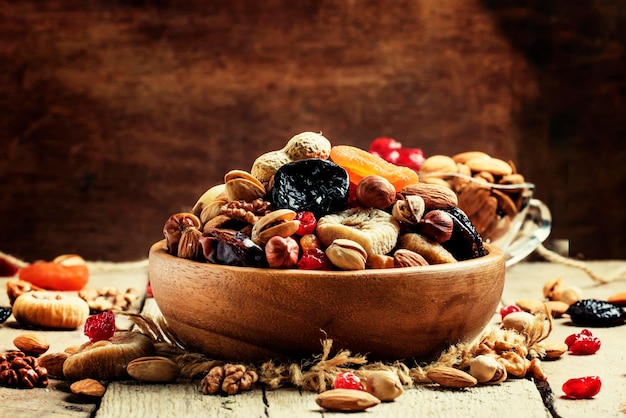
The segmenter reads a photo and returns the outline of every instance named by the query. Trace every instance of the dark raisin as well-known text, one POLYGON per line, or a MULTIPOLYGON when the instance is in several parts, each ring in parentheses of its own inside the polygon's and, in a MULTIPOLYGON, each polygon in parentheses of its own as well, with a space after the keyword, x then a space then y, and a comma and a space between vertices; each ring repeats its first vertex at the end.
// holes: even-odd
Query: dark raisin
POLYGON ((11 316, 12 312, 12 308, 10 307, 0 307, 0 323, 3 323, 11 316))
POLYGON ((608 327, 622 325, 626 319, 626 311, 619 306, 608 302, 596 299, 584 299, 576 302, 571 305, 566 312, 574 324, 578 326, 599 327, 608 327))
POLYGON ((203 234, 200 240, 203 250, 204 257, 211 263, 247 267, 267 267, 267 261, 264 250, 256 244, 243 232, 231 230, 215 228, 211 228, 203 234))
POLYGON ((459 207, 455 207, 446 211, 451 215, 454 222, 453 232, 451 238, 442 244, 456 259, 460 261, 484 256, 488 253, 484 247, 482 238, 467 215, 459 207))
POLYGON ((279 168, 274 177, 269 195, 269 199, 273 207, 277 209, 290 209, 296 212, 308 211, 313 213, 317 219, 327 214, 344 210, 348 206, 349 188, 350 183, 347 171, 331 161, 319 159, 306 159, 296 161, 286 164, 279 168))

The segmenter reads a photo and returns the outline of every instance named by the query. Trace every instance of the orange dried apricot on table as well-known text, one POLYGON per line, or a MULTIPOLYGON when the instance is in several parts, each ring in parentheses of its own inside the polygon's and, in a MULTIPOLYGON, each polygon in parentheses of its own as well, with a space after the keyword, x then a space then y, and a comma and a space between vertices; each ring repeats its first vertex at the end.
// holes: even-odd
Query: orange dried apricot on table
POLYGON ((353 184, 358 184, 362 178, 368 175, 378 175, 387 179, 394 187, 398 192, 407 185, 419 182, 418 174, 413 170, 407 167, 399 166, 386 161, 382 158, 359 148, 347 145, 336 145, 331 148, 330 159, 336 164, 342 167, 348 172, 350 180, 353 184))
POLYGON ((89 272, 86 265, 64 265, 59 263, 53 262, 38 261, 22 268, 18 274, 19 279, 29 282, 34 285, 47 290, 69 291, 80 290, 87 284, 89 277, 89 272))

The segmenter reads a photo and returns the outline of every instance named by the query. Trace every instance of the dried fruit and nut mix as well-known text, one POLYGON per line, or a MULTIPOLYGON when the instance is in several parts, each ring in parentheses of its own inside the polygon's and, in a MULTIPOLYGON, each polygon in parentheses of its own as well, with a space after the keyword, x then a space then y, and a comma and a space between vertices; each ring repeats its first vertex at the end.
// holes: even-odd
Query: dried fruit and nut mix
POLYGON ((446 185, 421 183, 417 171, 424 155, 418 149, 403 149, 388 139, 373 142, 375 153, 346 145, 333 145, 321 134, 305 132, 292 137, 283 149, 266 153, 256 159, 250 171, 236 170, 226 173, 223 184, 213 186, 200 197, 190 212, 175 213, 166 221, 163 231, 169 253, 182 258, 219 264, 253 267, 288 268, 319 270, 351 270, 416 266, 454 262, 480 257, 486 254, 482 238, 467 215, 459 206, 457 194, 446 185), (380 155, 392 158, 397 164, 385 160, 380 155), (383 150, 385 146, 391 147, 390 153, 383 150))

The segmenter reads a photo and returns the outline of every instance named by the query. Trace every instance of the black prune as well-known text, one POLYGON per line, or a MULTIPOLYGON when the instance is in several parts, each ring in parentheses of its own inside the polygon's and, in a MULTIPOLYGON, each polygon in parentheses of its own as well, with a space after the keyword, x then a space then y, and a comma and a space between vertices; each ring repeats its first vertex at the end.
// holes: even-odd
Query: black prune
POLYGON ((451 216, 454 222, 453 232, 451 238, 442 244, 456 259, 460 261, 484 256, 488 253, 484 247, 482 238, 472 223, 469 217, 459 207, 456 207, 446 210, 451 216))
POLYGON ((327 214, 344 210, 348 207, 349 187, 349 179, 347 171, 338 165, 328 160, 314 158, 289 162, 278 169, 274 177, 269 195, 269 199, 273 208, 278 209, 290 209, 296 212, 312 211, 317 219, 327 214))
POLYGON ((5 322, 11 315, 12 313, 12 308, 10 307, 0 307, 0 324, 5 322))
POLYGON ((200 239, 205 259, 212 263, 235 266, 250 267, 268 267, 267 261, 264 250, 256 244, 243 232, 232 230, 216 228, 211 228, 207 231, 205 231, 200 239))
POLYGON ((610 327, 624 324, 626 320, 626 311, 619 306, 608 302, 596 299, 583 299, 571 304, 566 312, 574 324, 578 326, 593 327, 610 327))

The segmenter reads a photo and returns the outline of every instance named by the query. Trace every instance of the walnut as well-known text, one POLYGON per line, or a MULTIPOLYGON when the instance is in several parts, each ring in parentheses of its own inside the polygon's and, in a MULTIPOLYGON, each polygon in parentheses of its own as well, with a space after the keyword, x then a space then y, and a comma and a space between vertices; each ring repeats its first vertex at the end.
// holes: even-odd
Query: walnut
POLYGON ((0 356, 0 385, 11 387, 31 389, 35 387, 47 387, 48 383, 48 374, 46 369, 40 366, 37 359, 31 356, 26 356, 24 352, 18 351, 12 351, 0 356))
POLYGON ((102 288, 86 288, 79 291, 77 295, 88 303, 91 313, 97 313, 112 310, 128 311, 139 297, 136 289, 132 288, 127 289, 125 293, 120 292, 116 287, 104 287, 102 288))
POLYGON ((32 291, 39 291, 46 290, 39 287, 33 285, 29 282, 22 280, 16 280, 7 282, 7 294, 9 298, 11 306, 18 297, 24 293, 32 291))
POLYGON ((241 200, 232 201, 222 206, 220 210, 220 215, 226 215, 233 219, 238 219, 250 224, 254 224, 262 216, 263 216, 269 212, 270 203, 265 201, 261 197, 248 202, 241 200))
POLYGON ((233 395, 241 391, 249 390, 258 379, 258 375, 255 371, 248 368, 244 365, 238 364, 227 364, 220 366, 213 367, 201 381, 200 386, 203 394, 216 394, 221 391, 229 395, 233 395))

